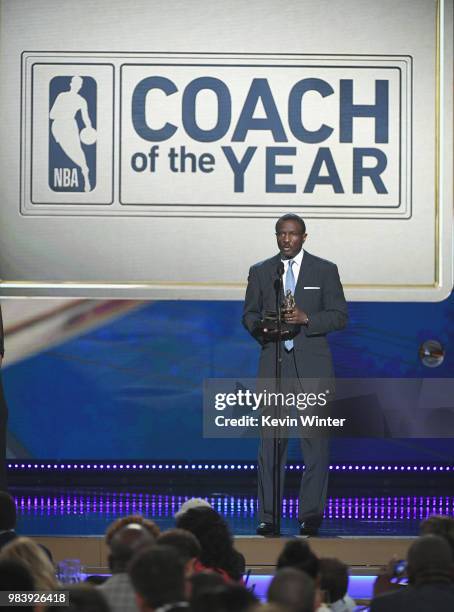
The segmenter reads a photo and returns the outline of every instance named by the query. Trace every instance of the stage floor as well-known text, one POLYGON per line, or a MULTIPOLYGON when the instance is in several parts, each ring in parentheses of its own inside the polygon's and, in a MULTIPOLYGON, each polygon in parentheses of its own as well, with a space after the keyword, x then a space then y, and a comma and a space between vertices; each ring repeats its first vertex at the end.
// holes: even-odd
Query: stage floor
MULTIPOLYGON (((174 514, 185 500, 191 497, 203 497, 226 518, 235 536, 250 536, 255 534, 257 505, 255 495, 245 494, 244 489, 236 490, 230 485, 213 490, 191 484, 190 490, 181 485, 170 490, 162 486, 158 489, 141 487, 124 489, 93 487, 11 487, 11 494, 15 497, 18 511, 18 531, 24 535, 47 536, 102 536, 110 523, 121 516, 138 513, 154 520, 162 530, 174 526, 174 514)), ((454 515, 454 497, 452 487, 422 492, 421 487, 407 489, 403 486, 386 490, 382 488, 348 490, 344 487, 330 490, 320 535, 327 538, 340 537, 407 537, 417 535, 420 522, 432 514, 454 515)), ((289 537, 296 535, 298 527, 297 517, 298 503, 296 494, 285 497, 283 502, 282 525, 282 536, 289 537)))
MULTIPOLYGON (((254 482, 249 486, 232 482, 212 485, 202 481, 159 483, 156 487, 74 486, 15 486, 10 489, 16 500, 18 515, 17 531, 23 535, 29 535, 50 549, 56 562, 69 558, 78 558, 87 574, 108 573, 108 551, 104 542, 104 534, 109 524, 120 517, 137 513, 153 519, 163 531, 175 525, 174 515, 184 501, 192 497, 203 497, 226 518, 235 537, 235 547, 244 554, 248 570, 251 574, 250 584, 261 597, 265 597, 267 586, 275 569, 276 560, 286 540, 298 534, 298 502, 295 485, 283 501, 282 538, 265 538, 254 535, 257 522, 257 505, 254 482)), ((366 604, 371 597, 374 578, 391 557, 405 558, 409 546, 418 533, 421 521, 433 514, 454 515, 454 491, 451 480, 440 481, 436 487, 433 482, 410 482, 404 478, 392 480, 392 487, 377 481, 370 486, 330 486, 323 524, 318 537, 310 539, 310 546, 319 557, 337 557, 350 566, 349 593, 360 603, 366 604)))

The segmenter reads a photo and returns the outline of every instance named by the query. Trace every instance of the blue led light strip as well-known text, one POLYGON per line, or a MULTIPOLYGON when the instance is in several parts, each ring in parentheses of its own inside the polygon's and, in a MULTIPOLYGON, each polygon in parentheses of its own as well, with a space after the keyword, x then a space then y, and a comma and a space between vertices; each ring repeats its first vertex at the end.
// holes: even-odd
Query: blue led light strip
MULTIPOLYGON (((8 461, 8 470, 15 472, 37 471, 46 472, 66 471, 105 472, 138 472, 143 471, 157 472, 162 471, 169 472, 188 471, 192 472, 215 471, 231 471, 244 472, 256 470, 256 463, 183 463, 167 462, 151 463, 139 462, 69 461, 54 461, 50 462, 34 461, 8 461)), ((336 464, 330 465, 330 471, 339 472, 425 472, 441 473, 454 471, 454 465, 426 464, 349 464, 336 464)), ((289 471, 304 471, 304 464, 290 464, 285 467, 289 471)))

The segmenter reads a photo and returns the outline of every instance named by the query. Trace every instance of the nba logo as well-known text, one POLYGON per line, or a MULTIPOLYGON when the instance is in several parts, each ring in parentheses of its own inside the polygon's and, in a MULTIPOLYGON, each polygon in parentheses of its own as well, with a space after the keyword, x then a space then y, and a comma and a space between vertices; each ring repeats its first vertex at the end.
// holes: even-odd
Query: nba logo
POLYGON ((49 161, 48 182, 50 189, 56 192, 92 192, 96 185, 97 145, 97 84, 94 78, 90 76, 56 76, 51 79, 49 87, 49 161))

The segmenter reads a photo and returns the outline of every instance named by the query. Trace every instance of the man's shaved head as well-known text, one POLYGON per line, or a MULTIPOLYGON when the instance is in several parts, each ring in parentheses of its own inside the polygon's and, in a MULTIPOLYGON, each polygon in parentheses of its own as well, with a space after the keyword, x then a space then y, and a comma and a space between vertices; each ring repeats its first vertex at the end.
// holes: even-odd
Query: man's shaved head
POLYGON ((144 546, 148 546, 154 543, 155 540, 148 530, 141 525, 134 523, 130 523, 117 531, 110 542, 110 547, 109 564, 113 572, 117 573, 125 571, 128 563, 135 553, 138 550, 144 546))

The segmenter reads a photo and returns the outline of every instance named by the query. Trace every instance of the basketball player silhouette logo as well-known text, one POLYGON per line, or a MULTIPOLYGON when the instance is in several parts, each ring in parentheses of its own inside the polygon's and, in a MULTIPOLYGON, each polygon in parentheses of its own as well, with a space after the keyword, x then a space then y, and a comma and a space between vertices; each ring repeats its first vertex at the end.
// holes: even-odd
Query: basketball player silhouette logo
POLYGON ((49 113, 50 126, 49 141, 49 186, 55 191, 78 192, 89 192, 93 190, 96 184, 96 149, 97 133, 95 128, 96 122, 96 81, 91 77, 71 76, 73 77, 54 77, 50 82, 49 113))

